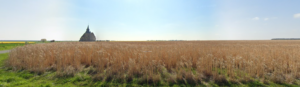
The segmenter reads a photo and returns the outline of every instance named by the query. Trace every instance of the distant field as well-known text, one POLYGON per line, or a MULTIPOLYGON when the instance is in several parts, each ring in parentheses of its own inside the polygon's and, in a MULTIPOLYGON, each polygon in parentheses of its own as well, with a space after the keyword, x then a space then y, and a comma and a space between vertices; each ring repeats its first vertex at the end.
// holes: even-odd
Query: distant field
POLYGON ((14 70, 25 70, 39 74, 43 74, 49 72, 56 72, 55 75, 57 78, 66 77, 79 77, 83 75, 77 73, 85 73, 84 75, 90 77, 87 81, 92 81, 88 83, 91 84, 106 85, 111 83, 116 84, 134 85, 169 86, 240 86, 296 86, 300 84, 300 62, 300 41, 184 41, 180 42, 68 42, 52 43, 29 45, 24 46, 11 50, 6 66, 10 67, 14 70))
POLYGON ((3 50, 8 50, 14 48, 18 46, 22 46, 26 44, 23 43, 0 43, 0 51, 3 50))
MULTIPOLYGON (((24 43, 25 45, 26 42, 5 42, 0 42, 0 44, 13 44, 24 43)), ((31 43, 36 43, 34 42, 27 42, 28 43, 33 44, 31 43)))
MULTIPOLYGON (((3 50, 8 50, 14 48, 18 46, 22 46, 25 45, 26 42, 0 42, 0 51, 3 50)), ((36 42, 27 42, 27 44, 33 44, 36 42)))

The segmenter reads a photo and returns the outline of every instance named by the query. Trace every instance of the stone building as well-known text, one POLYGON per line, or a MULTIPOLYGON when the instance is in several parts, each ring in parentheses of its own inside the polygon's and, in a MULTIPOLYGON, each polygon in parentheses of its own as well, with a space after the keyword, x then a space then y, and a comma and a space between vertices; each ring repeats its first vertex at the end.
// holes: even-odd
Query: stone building
POLYGON ((83 34, 79 41, 96 41, 96 37, 95 37, 94 33, 89 30, 89 26, 88 26, 85 33, 83 34))

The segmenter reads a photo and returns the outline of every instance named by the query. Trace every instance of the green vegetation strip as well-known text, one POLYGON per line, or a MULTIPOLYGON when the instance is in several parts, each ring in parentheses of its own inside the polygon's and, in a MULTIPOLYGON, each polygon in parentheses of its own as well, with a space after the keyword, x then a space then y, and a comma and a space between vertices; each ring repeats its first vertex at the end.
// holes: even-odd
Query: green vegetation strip
POLYGON ((20 43, 0 43, 0 51, 5 50, 9 50, 18 46, 24 46, 26 44, 20 43))

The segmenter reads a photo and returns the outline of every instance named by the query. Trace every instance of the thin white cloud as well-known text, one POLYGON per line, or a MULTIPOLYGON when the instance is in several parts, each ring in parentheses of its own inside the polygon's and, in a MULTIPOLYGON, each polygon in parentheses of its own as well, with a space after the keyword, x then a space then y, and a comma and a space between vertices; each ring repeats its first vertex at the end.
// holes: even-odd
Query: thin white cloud
POLYGON ((256 17, 252 18, 252 20, 260 20, 260 18, 259 17, 256 17))
POLYGON ((300 18, 300 13, 296 13, 298 14, 294 14, 294 18, 300 18))
POLYGON ((269 20, 269 18, 264 18, 265 21, 269 20))

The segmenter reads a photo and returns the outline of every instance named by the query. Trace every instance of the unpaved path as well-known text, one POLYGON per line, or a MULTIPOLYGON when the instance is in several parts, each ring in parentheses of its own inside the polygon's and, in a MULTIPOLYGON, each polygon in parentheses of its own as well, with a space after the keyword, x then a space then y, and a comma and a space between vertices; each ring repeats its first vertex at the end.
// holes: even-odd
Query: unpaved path
POLYGON ((2 50, 4 51, 0 51, 0 54, 7 53, 11 51, 9 50, 2 50))

